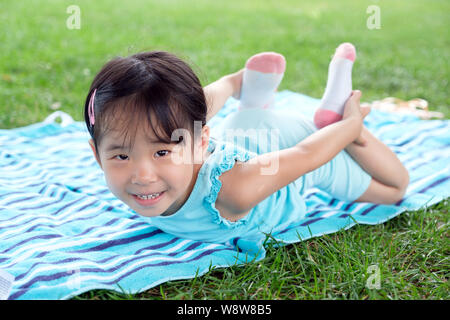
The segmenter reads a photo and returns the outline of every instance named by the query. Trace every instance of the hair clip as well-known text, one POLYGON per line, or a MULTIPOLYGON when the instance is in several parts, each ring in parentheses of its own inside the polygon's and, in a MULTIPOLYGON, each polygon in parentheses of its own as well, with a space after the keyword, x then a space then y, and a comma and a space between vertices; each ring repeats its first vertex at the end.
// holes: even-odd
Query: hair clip
POLYGON ((88 107, 88 113, 91 127, 92 126, 95 124, 95 115, 94 111, 95 95, 97 90, 96 88, 91 96, 88 107))

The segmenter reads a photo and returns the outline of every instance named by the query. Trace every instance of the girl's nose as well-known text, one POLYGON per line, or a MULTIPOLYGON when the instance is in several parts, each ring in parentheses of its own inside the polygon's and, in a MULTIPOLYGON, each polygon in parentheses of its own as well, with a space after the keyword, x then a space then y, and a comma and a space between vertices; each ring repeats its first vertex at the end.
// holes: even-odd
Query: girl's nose
POLYGON ((146 162, 142 162, 138 164, 137 164, 132 176, 132 182, 133 184, 144 185, 154 182, 155 182, 159 179, 157 179, 156 168, 151 165, 147 160, 146 162))

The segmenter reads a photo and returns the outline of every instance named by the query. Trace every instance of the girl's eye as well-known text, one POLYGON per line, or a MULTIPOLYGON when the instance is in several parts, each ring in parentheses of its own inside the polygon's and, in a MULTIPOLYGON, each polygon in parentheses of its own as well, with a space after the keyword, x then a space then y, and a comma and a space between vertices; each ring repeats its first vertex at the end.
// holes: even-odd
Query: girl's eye
POLYGON ((114 157, 115 159, 125 161, 123 160, 127 160, 128 156, 124 155, 118 155, 114 157))
POLYGON ((162 157, 166 155, 171 151, 167 150, 159 150, 161 151, 157 151, 156 154, 159 156, 157 157, 162 157))

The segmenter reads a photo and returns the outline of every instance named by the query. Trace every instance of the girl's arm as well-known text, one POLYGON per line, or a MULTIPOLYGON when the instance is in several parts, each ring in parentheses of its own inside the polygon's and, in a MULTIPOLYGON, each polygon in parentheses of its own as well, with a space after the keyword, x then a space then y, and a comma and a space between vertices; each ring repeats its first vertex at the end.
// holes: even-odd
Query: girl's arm
POLYGON ((234 96, 234 97, 239 99, 242 80, 243 69, 235 73, 227 75, 212 83, 205 87, 204 91, 208 108, 206 120, 208 122, 222 107, 230 96, 234 96))
POLYGON ((352 96, 346 104, 343 120, 330 125, 317 131, 306 138, 293 147, 260 155, 245 162, 237 162, 235 166, 221 176, 222 186, 218 196, 219 205, 238 215, 247 212, 256 205, 275 192, 307 173, 318 168, 333 158, 349 144, 358 139, 361 133, 363 120, 370 110, 365 108, 361 114, 358 97, 352 96), (269 175, 260 174, 267 170, 268 164, 278 163, 277 169, 269 175))

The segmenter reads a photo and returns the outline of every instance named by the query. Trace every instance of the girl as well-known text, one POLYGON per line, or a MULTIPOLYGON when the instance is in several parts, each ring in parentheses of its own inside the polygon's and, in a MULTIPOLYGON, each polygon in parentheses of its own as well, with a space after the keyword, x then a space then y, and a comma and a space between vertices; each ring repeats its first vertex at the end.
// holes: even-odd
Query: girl
POLYGON ((260 245, 266 234, 281 230, 305 217, 306 209, 302 195, 307 188, 317 187, 342 200, 381 203, 394 203, 401 199, 409 182, 408 172, 392 152, 363 126, 363 120, 370 110, 359 106, 361 91, 351 91, 351 67, 355 58, 355 48, 347 43, 338 47, 329 68, 329 78, 322 103, 314 119, 316 126, 293 110, 282 112, 273 107, 274 92, 282 79, 285 68, 284 56, 271 52, 255 55, 248 60, 244 69, 223 77, 203 89, 197 77, 188 65, 175 56, 166 52, 146 52, 109 61, 95 77, 85 103, 85 121, 91 137, 89 143, 96 159, 105 175, 106 182, 112 193, 137 213, 149 218, 149 222, 164 231, 183 238, 222 243, 251 243, 260 245), (210 129, 206 124, 220 109, 231 95, 240 99, 239 110, 228 115, 217 127, 210 129), (343 114, 339 116, 336 106, 345 105, 343 114), (267 137, 273 143, 267 144, 267 137))

